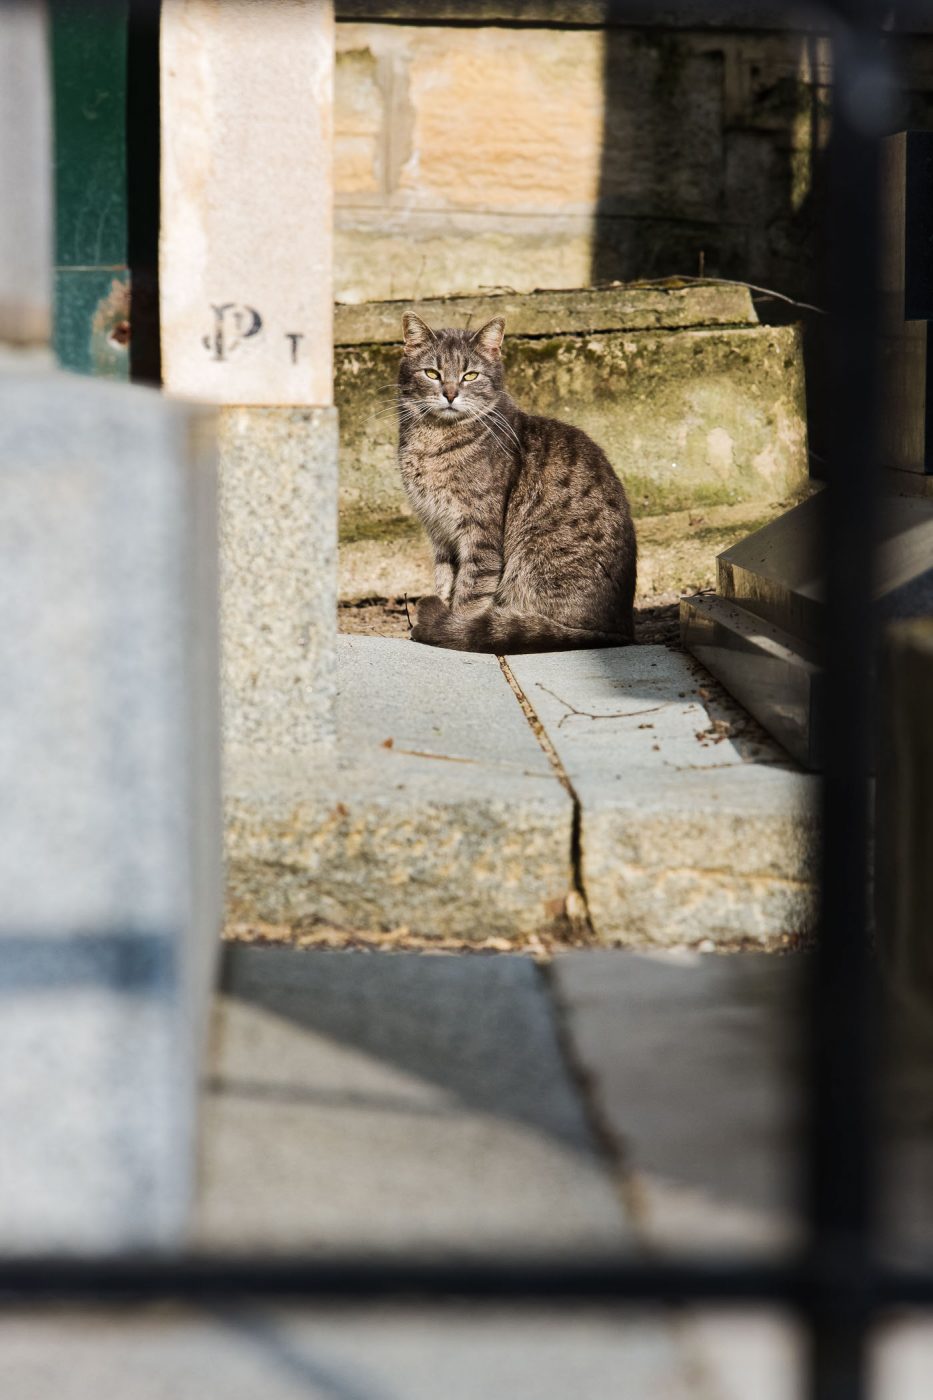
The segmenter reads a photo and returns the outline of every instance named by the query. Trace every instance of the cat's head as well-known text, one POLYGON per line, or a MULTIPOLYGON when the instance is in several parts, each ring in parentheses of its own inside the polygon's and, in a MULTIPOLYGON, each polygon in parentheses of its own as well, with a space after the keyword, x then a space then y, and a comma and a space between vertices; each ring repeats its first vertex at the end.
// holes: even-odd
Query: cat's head
POLYGON ((466 418, 481 416, 495 404, 503 385, 503 368, 500 354, 505 322, 497 316, 476 331, 456 329, 431 330, 414 312, 406 312, 402 319, 404 342, 398 382, 403 402, 413 414, 429 416, 436 421, 461 422, 466 418))

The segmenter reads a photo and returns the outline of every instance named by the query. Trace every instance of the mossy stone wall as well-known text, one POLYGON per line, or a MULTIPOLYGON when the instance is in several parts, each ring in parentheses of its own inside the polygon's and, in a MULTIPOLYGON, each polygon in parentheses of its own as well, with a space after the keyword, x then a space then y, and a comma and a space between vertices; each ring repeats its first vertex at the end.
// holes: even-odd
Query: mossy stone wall
MULTIPOLYGON (((686 325, 671 329, 631 329, 626 326, 595 332, 571 331, 540 335, 506 335, 504 350, 509 388, 517 402, 528 411, 561 418, 584 429, 603 447, 627 488, 636 516, 756 502, 764 506, 796 496, 807 483, 806 412, 800 334, 795 326, 764 326, 745 320, 732 325, 686 325)), ((340 415, 340 535, 343 548, 383 542, 386 548, 419 532, 397 475, 394 391, 400 344, 383 343, 338 345, 336 353, 336 398, 340 415)), ((390 581, 383 568, 372 582, 373 592, 385 592, 390 581)), ((365 573, 354 580, 354 592, 367 590, 365 573)), ((455 303, 447 320, 462 323, 455 303)))

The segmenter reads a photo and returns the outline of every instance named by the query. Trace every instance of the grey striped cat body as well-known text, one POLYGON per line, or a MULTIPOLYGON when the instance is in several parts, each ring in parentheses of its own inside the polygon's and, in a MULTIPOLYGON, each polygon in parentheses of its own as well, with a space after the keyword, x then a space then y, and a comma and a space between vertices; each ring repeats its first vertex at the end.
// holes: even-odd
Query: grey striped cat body
POLYGON ((454 649, 504 653, 619 645, 632 641, 636 554, 635 534, 625 492, 603 451, 583 432, 559 421, 523 413, 505 392, 500 353, 504 324, 498 317, 476 332, 431 329, 409 312, 403 319, 405 342, 399 373, 399 466, 406 492, 430 539, 434 551, 436 594, 419 602, 412 636, 415 641, 454 649))

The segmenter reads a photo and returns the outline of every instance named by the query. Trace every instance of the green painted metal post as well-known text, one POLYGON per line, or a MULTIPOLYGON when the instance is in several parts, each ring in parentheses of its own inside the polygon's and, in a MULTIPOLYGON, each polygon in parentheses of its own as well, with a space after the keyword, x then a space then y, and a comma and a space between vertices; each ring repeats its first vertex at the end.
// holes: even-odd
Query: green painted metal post
POLYGON ((50 17, 54 115, 55 171, 55 255, 53 345, 60 363, 70 370, 118 379, 129 379, 129 273, 126 123, 128 0, 93 5, 79 0, 53 0, 50 17))

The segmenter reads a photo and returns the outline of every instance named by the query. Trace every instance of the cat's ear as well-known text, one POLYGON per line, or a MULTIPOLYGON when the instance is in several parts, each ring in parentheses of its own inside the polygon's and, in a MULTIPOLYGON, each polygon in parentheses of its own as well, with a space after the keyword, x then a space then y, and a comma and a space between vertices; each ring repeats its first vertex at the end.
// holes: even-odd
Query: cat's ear
POLYGON ((402 326, 406 351, 416 351, 434 343, 435 338, 431 330, 424 321, 414 313, 409 311, 402 316, 402 326))
POLYGON ((504 319, 498 316, 489 321, 474 334, 472 339, 475 346, 480 352, 491 358, 499 358, 505 327, 504 319))

